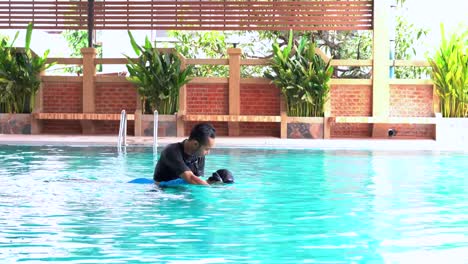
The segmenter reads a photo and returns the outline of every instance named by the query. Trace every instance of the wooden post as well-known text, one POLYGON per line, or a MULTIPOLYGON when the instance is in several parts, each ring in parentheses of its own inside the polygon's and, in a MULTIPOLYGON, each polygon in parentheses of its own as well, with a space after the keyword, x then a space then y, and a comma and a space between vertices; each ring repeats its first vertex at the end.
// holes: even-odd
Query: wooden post
MULTIPOLYGON (((389 37, 389 11, 390 5, 389 1, 374 1, 374 10, 373 49, 373 70, 372 79, 373 91, 372 95, 373 117, 388 117, 390 108, 390 97, 389 74, 389 54, 390 50, 389 37)), ((379 124, 374 124, 372 134, 373 137, 385 137, 386 135, 385 125, 379 124)))
MULTIPOLYGON (((240 115, 240 61, 242 52, 240 48, 228 48, 227 52, 229 57, 229 115, 240 115)), ((240 126, 238 122, 228 122, 228 132, 229 136, 239 136, 240 132, 240 126)))
POLYGON ((439 133, 437 133, 438 128, 440 130, 441 125, 440 124, 442 116, 441 111, 440 98, 437 93, 436 90, 437 88, 435 84, 433 84, 433 108, 434 116, 439 118, 438 119, 438 120, 436 124, 435 123, 434 139, 437 140, 437 137, 441 135, 442 134, 439 130, 439 133))
POLYGON ((331 137, 331 124, 330 120, 331 112, 331 89, 330 89, 328 98, 325 103, 324 106, 324 111, 323 130, 323 135, 324 139, 330 139, 331 137))
POLYGON ((281 93, 280 100, 280 111, 281 123, 280 138, 284 139, 287 138, 287 124, 288 118, 287 113, 286 102, 284 97, 281 93))
MULTIPOLYGON (((177 137, 184 137, 185 135, 185 123, 183 119, 183 118, 187 113, 187 107, 186 102, 187 90, 186 85, 184 85, 180 88, 179 95, 179 109, 176 116, 176 131, 177 137)), ((186 60, 181 54, 177 54, 181 60, 181 68, 182 70, 186 68, 186 60)))
MULTIPOLYGON (((82 48, 81 52, 83 56, 83 82, 82 93, 83 113, 95 113, 95 85, 96 69, 94 60, 96 55, 96 49, 92 48, 82 48)), ((82 130, 84 134, 94 134, 95 130, 94 124, 92 120, 82 120, 81 122, 82 130)))
POLYGON ((134 116, 134 133, 136 137, 138 137, 142 136, 142 115, 143 115, 141 98, 137 91, 136 106, 136 108, 134 116))
POLYGON ((436 113, 440 113, 441 112, 440 103, 440 99, 438 95, 437 94, 436 90, 437 88, 435 84, 433 86, 433 107, 434 117, 436 113))
POLYGON ((45 73, 44 71, 40 73, 40 80, 41 80, 39 88, 36 94, 35 99, 33 113, 31 116, 31 134, 41 134, 43 125, 42 120, 34 118, 34 114, 43 112, 43 85, 42 78, 41 78, 45 73))

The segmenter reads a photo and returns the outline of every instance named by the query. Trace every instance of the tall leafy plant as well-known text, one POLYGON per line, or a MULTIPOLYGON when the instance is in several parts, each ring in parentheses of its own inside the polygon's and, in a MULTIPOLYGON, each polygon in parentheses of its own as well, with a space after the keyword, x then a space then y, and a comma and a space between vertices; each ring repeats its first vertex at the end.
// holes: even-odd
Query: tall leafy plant
POLYGON ((54 63, 48 64, 46 62, 49 50, 45 51, 44 56, 38 56, 32 53, 30 47, 33 28, 33 24, 29 23, 26 32, 25 44, 24 48, 17 48, 13 46, 20 32, 17 32, 13 40, 9 43, 6 38, 2 39, 0 43, 0 107, 2 112, 15 113, 27 113, 31 112, 34 106, 34 99, 39 88, 40 84, 40 73, 55 64, 54 63))
POLYGON ((442 37, 440 47, 433 57, 427 58, 432 68, 432 79, 437 88, 436 91, 440 99, 441 112, 444 117, 468 117, 468 30, 460 34, 452 34, 448 39, 445 35, 444 25, 441 23, 441 33, 442 37))
POLYGON ((138 45, 135 40, 130 31, 128 31, 131 44, 137 56, 139 56, 137 60, 133 60, 128 56, 126 56, 128 60, 127 68, 130 76, 128 80, 136 85, 137 89, 143 100, 143 105, 148 105, 151 111, 158 110, 158 114, 174 114, 178 109, 178 105, 179 91, 182 86, 189 82, 189 76, 192 72, 192 66, 188 66, 183 70, 181 66, 182 63, 177 54, 169 53, 160 53, 154 45, 146 38, 143 46, 138 45))
POLYGON ((274 55, 271 64, 272 72, 265 72, 265 77, 271 80, 281 91, 286 100, 287 108, 287 112, 289 116, 312 116, 316 117, 323 116, 324 112, 324 105, 329 96, 329 82, 333 72, 333 67, 330 66, 330 61, 326 62, 318 55, 315 52, 316 44, 304 35, 297 44, 293 42, 293 35, 291 30, 287 45, 281 49, 277 42, 272 45, 274 55))

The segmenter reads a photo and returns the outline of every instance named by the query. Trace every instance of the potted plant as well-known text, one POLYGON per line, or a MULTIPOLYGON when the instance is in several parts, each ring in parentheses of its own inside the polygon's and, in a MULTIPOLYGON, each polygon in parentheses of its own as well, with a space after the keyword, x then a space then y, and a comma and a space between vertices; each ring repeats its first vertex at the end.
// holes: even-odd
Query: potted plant
POLYGON ((13 40, 9 43, 7 38, 0 39, 0 113, 5 113, 0 115, 0 133, 12 133, 29 134, 31 131, 31 113, 34 108, 35 98, 40 86, 40 73, 56 63, 46 64, 46 62, 49 51, 48 49, 42 57, 35 54, 30 48, 31 39, 33 28, 33 24, 29 23, 26 32, 25 44, 24 48, 18 48, 13 46, 20 32, 17 32, 13 40))
POLYGON ((128 31, 131 44, 138 58, 134 60, 127 56, 128 61, 127 68, 130 76, 127 79, 135 85, 142 101, 142 109, 143 113, 142 122, 142 131, 145 136, 153 136, 153 115, 144 115, 151 114, 157 109, 159 116, 159 127, 161 128, 158 135, 163 136, 176 136, 176 118, 174 114, 178 111, 179 103, 179 92, 181 87, 190 81, 189 75, 192 73, 193 66, 189 66, 182 70, 182 61, 175 52, 169 53, 165 53, 161 52, 146 38, 143 46, 138 45, 130 31, 128 31))
POLYGON ((324 106, 329 98, 329 93, 330 89, 329 82, 333 73, 333 67, 330 66, 330 61, 326 62, 318 55, 315 52, 316 47, 315 43, 305 36, 301 37, 297 44, 293 40, 293 35, 291 30, 289 37, 288 44, 281 49, 278 43, 273 43, 273 57, 271 65, 272 72, 265 73, 265 77, 269 79, 280 89, 286 105, 288 120, 288 138, 323 138, 323 126, 324 106))
POLYGON ((436 134, 437 140, 450 141, 459 144, 461 140, 468 144, 468 47, 468 29, 460 34, 452 34, 449 39, 446 38, 443 24, 441 24, 441 43, 439 48, 433 56, 428 59, 432 69, 431 77, 436 87, 436 92, 440 101, 441 118, 437 121, 436 128, 436 134))

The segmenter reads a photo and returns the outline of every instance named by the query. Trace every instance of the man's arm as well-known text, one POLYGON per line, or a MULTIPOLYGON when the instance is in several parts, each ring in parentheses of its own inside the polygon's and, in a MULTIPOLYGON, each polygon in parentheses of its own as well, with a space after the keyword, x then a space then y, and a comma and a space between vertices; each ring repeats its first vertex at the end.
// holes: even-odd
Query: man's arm
POLYGON ((185 171, 179 175, 179 177, 186 181, 186 182, 190 184, 203 185, 208 185, 208 183, 202 179, 197 176, 193 174, 193 172, 189 170, 190 171, 185 171))

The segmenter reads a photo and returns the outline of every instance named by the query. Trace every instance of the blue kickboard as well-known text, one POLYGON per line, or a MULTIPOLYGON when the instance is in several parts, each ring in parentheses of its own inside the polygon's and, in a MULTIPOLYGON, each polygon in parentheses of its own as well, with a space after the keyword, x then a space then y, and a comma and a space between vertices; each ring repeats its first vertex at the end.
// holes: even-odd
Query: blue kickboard
POLYGON ((141 178, 137 178, 135 179, 134 179, 128 182, 128 183, 143 184, 154 184, 154 180, 153 179, 141 178))

